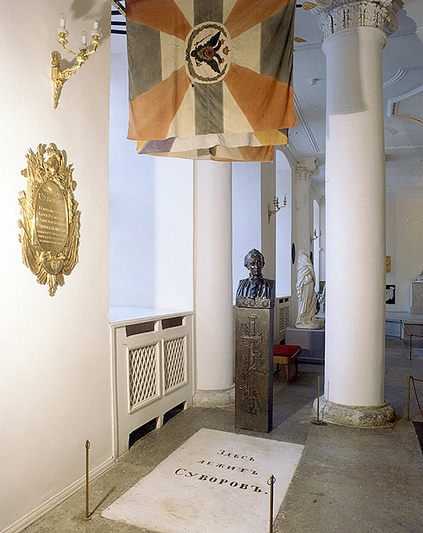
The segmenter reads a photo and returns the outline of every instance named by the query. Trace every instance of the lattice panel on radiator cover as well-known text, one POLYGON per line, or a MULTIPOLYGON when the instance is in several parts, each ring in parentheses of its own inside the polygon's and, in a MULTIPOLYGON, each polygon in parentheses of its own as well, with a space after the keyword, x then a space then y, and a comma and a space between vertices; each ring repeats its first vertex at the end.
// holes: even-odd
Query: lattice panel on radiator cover
POLYGON ((159 397, 158 385, 157 344, 149 345, 129 350, 129 380, 130 402, 130 410, 142 403, 155 397, 159 397))
POLYGON ((185 337, 175 338, 164 342, 164 360, 165 382, 165 391, 166 391, 182 383, 186 383, 186 358, 185 337))
POLYGON ((279 331, 284 333, 286 329, 289 325, 289 306, 282 306, 280 307, 279 316, 279 331))

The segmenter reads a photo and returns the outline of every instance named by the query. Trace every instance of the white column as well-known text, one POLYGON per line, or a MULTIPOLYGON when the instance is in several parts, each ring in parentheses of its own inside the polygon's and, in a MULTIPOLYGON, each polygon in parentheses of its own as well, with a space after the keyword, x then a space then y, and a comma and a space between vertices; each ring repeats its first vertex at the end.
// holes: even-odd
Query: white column
POLYGON ((194 405, 214 406, 227 404, 234 400, 234 354, 232 264, 232 163, 197 160, 195 164, 195 261, 194 275, 195 329, 197 391, 194 397, 194 405))
POLYGON ((378 4, 369 2, 343 3, 339 0, 335 0, 336 7, 322 14, 323 29, 326 33, 323 45, 327 66, 326 167, 326 343, 324 419, 337 424, 363 426, 385 425, 395 418, 394 410, 384 400, 385 318, 385 177, 382 90, 382 50, 387 40, 383 29, 387 11, 378 4))
POLYGON ((294 223, 295 227, 294 232, 294 240, 297 251, 301 248, 304 248, 310 252, 312 222, 310 194, 311 179, 312 175, 318 173, 318 164, 316 159, 312 158, 303 158, 297 164, 294 174, 294 223))

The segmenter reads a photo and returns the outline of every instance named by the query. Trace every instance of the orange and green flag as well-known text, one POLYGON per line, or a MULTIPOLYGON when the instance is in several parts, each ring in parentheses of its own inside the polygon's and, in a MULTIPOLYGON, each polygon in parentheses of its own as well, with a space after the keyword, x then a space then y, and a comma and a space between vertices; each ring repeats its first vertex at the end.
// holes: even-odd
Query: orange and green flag
POLYGON ((297 124, 294 107, 293 78, 293 40, 295 5, 294 0, 126 0, 130 113, 128 138, 138 141, 138 152, 148 154, 233 161, 273 161, 274 145, 287 144, 287 129, 297 124))

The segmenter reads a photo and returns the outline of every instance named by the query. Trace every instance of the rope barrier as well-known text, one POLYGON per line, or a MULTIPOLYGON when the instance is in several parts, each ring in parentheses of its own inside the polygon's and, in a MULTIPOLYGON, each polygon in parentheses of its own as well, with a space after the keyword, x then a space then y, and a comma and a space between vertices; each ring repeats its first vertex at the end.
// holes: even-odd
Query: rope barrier
POLYGON ((400 328, 402 328, 402 338, 407 335, 410 339, 409 350, 409 360, 412 360, 412 358, 413 336, 419 339, 423 339, 423 324, 417 323, 406 323, 400 320, 400 328), (417 328, 417 332, 412 330, 413 327, 417 328))
POLYGON ((423 379, 419 379, 415 378, 410 375, 408 375, 408 414, 407 419, 410 420, 410 397, 411 383, 412 383, 417 405, 419 409, 420 414, 423 419, 423 412, 417 392, 415 382, 422 382, 423 384, 423 379))

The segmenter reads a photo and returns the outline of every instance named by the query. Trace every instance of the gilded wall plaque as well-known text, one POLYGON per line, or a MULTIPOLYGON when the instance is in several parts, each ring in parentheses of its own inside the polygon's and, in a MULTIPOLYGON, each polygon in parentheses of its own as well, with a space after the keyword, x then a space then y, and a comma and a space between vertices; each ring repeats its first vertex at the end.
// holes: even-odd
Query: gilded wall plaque
POLYGON ((72 165, 67 165, 67 156, 65 150, 58 150, 54 142, 48 145, 40 144, 36 153, 30 149, 26 156, 27 162, 27 168, 22 171, 22 175, 28 180, 26 192, 21 190, 19 197, 22 219, 17 222, 21 230, 19 238, 22 245, 22 254, 23 262, 37 277, 38 284, 48 284, 50 296, 54 296, 58 285, 62 286, 64 282, 64 275, 69 275, 78 261, 78 257, 80 222, 80 213, 77 209, 78 205, 74 198, 73 192, 77 185, 72 179, 73 170, 72 165))

